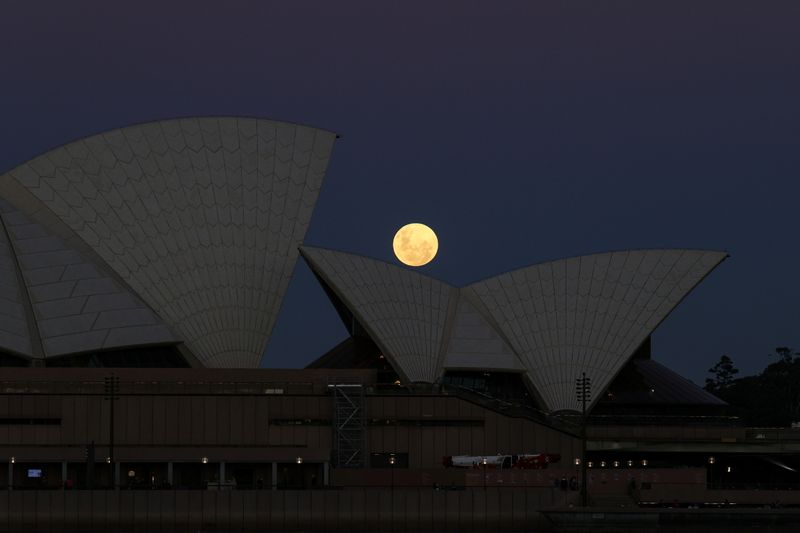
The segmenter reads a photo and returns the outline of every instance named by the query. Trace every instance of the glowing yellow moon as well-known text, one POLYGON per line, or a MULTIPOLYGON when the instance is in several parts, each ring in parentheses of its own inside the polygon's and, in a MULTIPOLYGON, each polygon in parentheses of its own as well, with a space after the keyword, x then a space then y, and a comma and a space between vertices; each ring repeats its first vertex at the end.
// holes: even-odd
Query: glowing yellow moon
POLYGON ((438 249, 438 239, 432 228, 420 223, 410 223, 400 228, 395 235, 393 241, 393 249, 396 256, 401 262, 407 265, 416 267, 425 265, 431 261, 436 256, 438 249))

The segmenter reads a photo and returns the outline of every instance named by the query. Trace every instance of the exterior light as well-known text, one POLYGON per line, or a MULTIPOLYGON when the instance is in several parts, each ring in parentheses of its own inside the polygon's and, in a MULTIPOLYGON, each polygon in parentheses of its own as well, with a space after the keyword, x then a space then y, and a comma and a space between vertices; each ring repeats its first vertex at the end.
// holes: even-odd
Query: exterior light
POLYGON ((106 458, 106 463, 110 464, 111 462, 111 457, 109 456, 107 457, 106 458))
POLYGON ((394 464, 395 466, 395 456, 391 455, 389 459, 389 464, 393 466, 394 464))
POLYGON ((729 465, 726 470, 728 472, 726 473, 731 473, 732 469, 731 465, 730 467, 729 465))
POLYGON ((487 460, 484 456, 481 461, 481 464, 484 466, 488 465, 487 464, 487 460))
POLYGON ((581 463, 581 459, 579 458, 575 458, 574 460, 574 464, 575 466, 579 466, 581 463))
POLYGON ((712 464, 711 465, 715 464, 715 458, 714 456, 710 456, 708 459, 708 464, 712 464))
POLYGON ((12 456, 10 459, 10 461, 13 465, 16 462, 16 458, 12 456))
POLYGON ((588 461, 587 463, 587 467, 589 468, 593 468, 593 463, 592 461, 588 461))
POLYGON ((129 470, 127 474, 129 478, 134 478, 136 474, 134 470, 129 470))
POLYGON ((298 464, 302 464, 303 462, 303 458, 301 457, 297 457, 296 459, 296 463, 298 464))
POLYGON ((641 461, 641 465, 644 467, 646 467, 648 464, 648 460, 644 459, 641 461))
POLYGON ((603 468, 607 467, 606 466, 606 462, 605 461, 601 461, 600 463, 600 467, 603 468))
POLYGON ((207 464, 208 462, 208 458, 206 457, 202 457, 201 459, 201 463, 203 464, 207 464))
POLYGON ((628 460, 626 464, 627 464, 628 467, 632 467, 633 466, 633 462, 632 460, 628 460))
POLYGON ((613 467, 618 468, 620 465, 619 461, 613 461, 613 467))

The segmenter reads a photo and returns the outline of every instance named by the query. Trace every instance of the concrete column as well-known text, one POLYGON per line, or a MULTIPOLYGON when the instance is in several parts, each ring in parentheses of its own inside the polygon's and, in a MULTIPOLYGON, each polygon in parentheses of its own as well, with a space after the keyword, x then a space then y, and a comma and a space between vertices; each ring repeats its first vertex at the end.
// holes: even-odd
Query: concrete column
POLYGON ((226 480, 225 475, 226 475, 225 468, 225 463, 226 462, 222 461, 219 464, 219 482, 223 484, 226 480))
POLYGON ((68 470, 66 461, 62 461, 61 466, 61 482, 62 490, 64 489, 66 478, 67 480, 67 474, 68 470))
POLYGON ((329 478, 330 464, 327 460, 323 464, 323 486, 328 486, 329 484, 329 478))
POLYGON ((114 468, 113 475, 114 487, 117 491, 120 487, 120 462, 116 460, 113 464, 114 468))
POLYGON ((278 482, 278 465, 276 462, 272 462, 271 467, 272 467, 271 482, 272 490, 277 490, 278 482))
POLYGON ((171 488, 173 485, 173 462, 168 462, 167 465, 167 481, 171 488))
POLYGON ((13 490, 13 479, 14 463, 12 463, 9 459, 8 466, 8 490, 13 490))

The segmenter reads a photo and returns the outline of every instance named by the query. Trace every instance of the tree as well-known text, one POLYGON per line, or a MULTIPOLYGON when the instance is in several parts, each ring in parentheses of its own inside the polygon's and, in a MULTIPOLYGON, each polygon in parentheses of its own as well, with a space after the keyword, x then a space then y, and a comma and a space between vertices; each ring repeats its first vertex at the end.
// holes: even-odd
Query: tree
POLYGON ((769 355, 777 357, 760 374, 752 376, 736 377, 738 372, 729 356, 723 355, 717 364, 708 371, 714 376, 706 380, 705 390, 714 394, 729 404, 728 414, 738 416, 750 427, 787 427, 792 423, 800 421, 800 353, 784 346, 776 348, 774 353, 769 355))
POLYGON ((735 375, 739 373, 732 360, 728 355, 724 354, 714 366, 708 370, 713 376, 713 378, 706 378, 705 390, 713 393, 727 390, 733 383, 735 379, 735 375))
POLYGON ((779 359, 778 363, 790 364, 795 360, 794 356, 800 355, 798 352, 793 352, 791 348, 787 347, 775 347, 775 354, 770 354, 770 356, 777 355, 779 359))

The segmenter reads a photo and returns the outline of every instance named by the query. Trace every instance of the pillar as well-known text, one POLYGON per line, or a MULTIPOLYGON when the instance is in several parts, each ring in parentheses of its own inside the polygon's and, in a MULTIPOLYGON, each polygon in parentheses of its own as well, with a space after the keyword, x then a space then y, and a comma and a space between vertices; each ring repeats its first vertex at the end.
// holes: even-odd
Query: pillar
POLYGON ((9 460, 8 465, 8 490, 13 490, 13 479, 14 463, 9 460))
POLYGON ((276 462, 272 462, 271 465, 272 470, 271 475, 271 484, 272 490, 277 490, 278 484, 278 465, 276 462))
POLYGON ((64 488, 68 473, 68 466, 66 461, 62 461, 61 466, 61 484, 63 490, 64 488))
POLYGON ((120 462, 116 460, 113 464, 113 480, 114 488, 118 490, 120 487, 120 462))
POLYGON ((223 484, 226 480, 225 463, 224 461, 220 461, 219 466, 219 482, 223 484))
POLYGON ((327 460, 323 464, 323 486, 328 486, 329 484, 329 478, 330 464, 327 460))
POLYGON ((171 461, 167 463, 167 481, 171 488, 173 485, 173 461, 172 463, 171 461))

